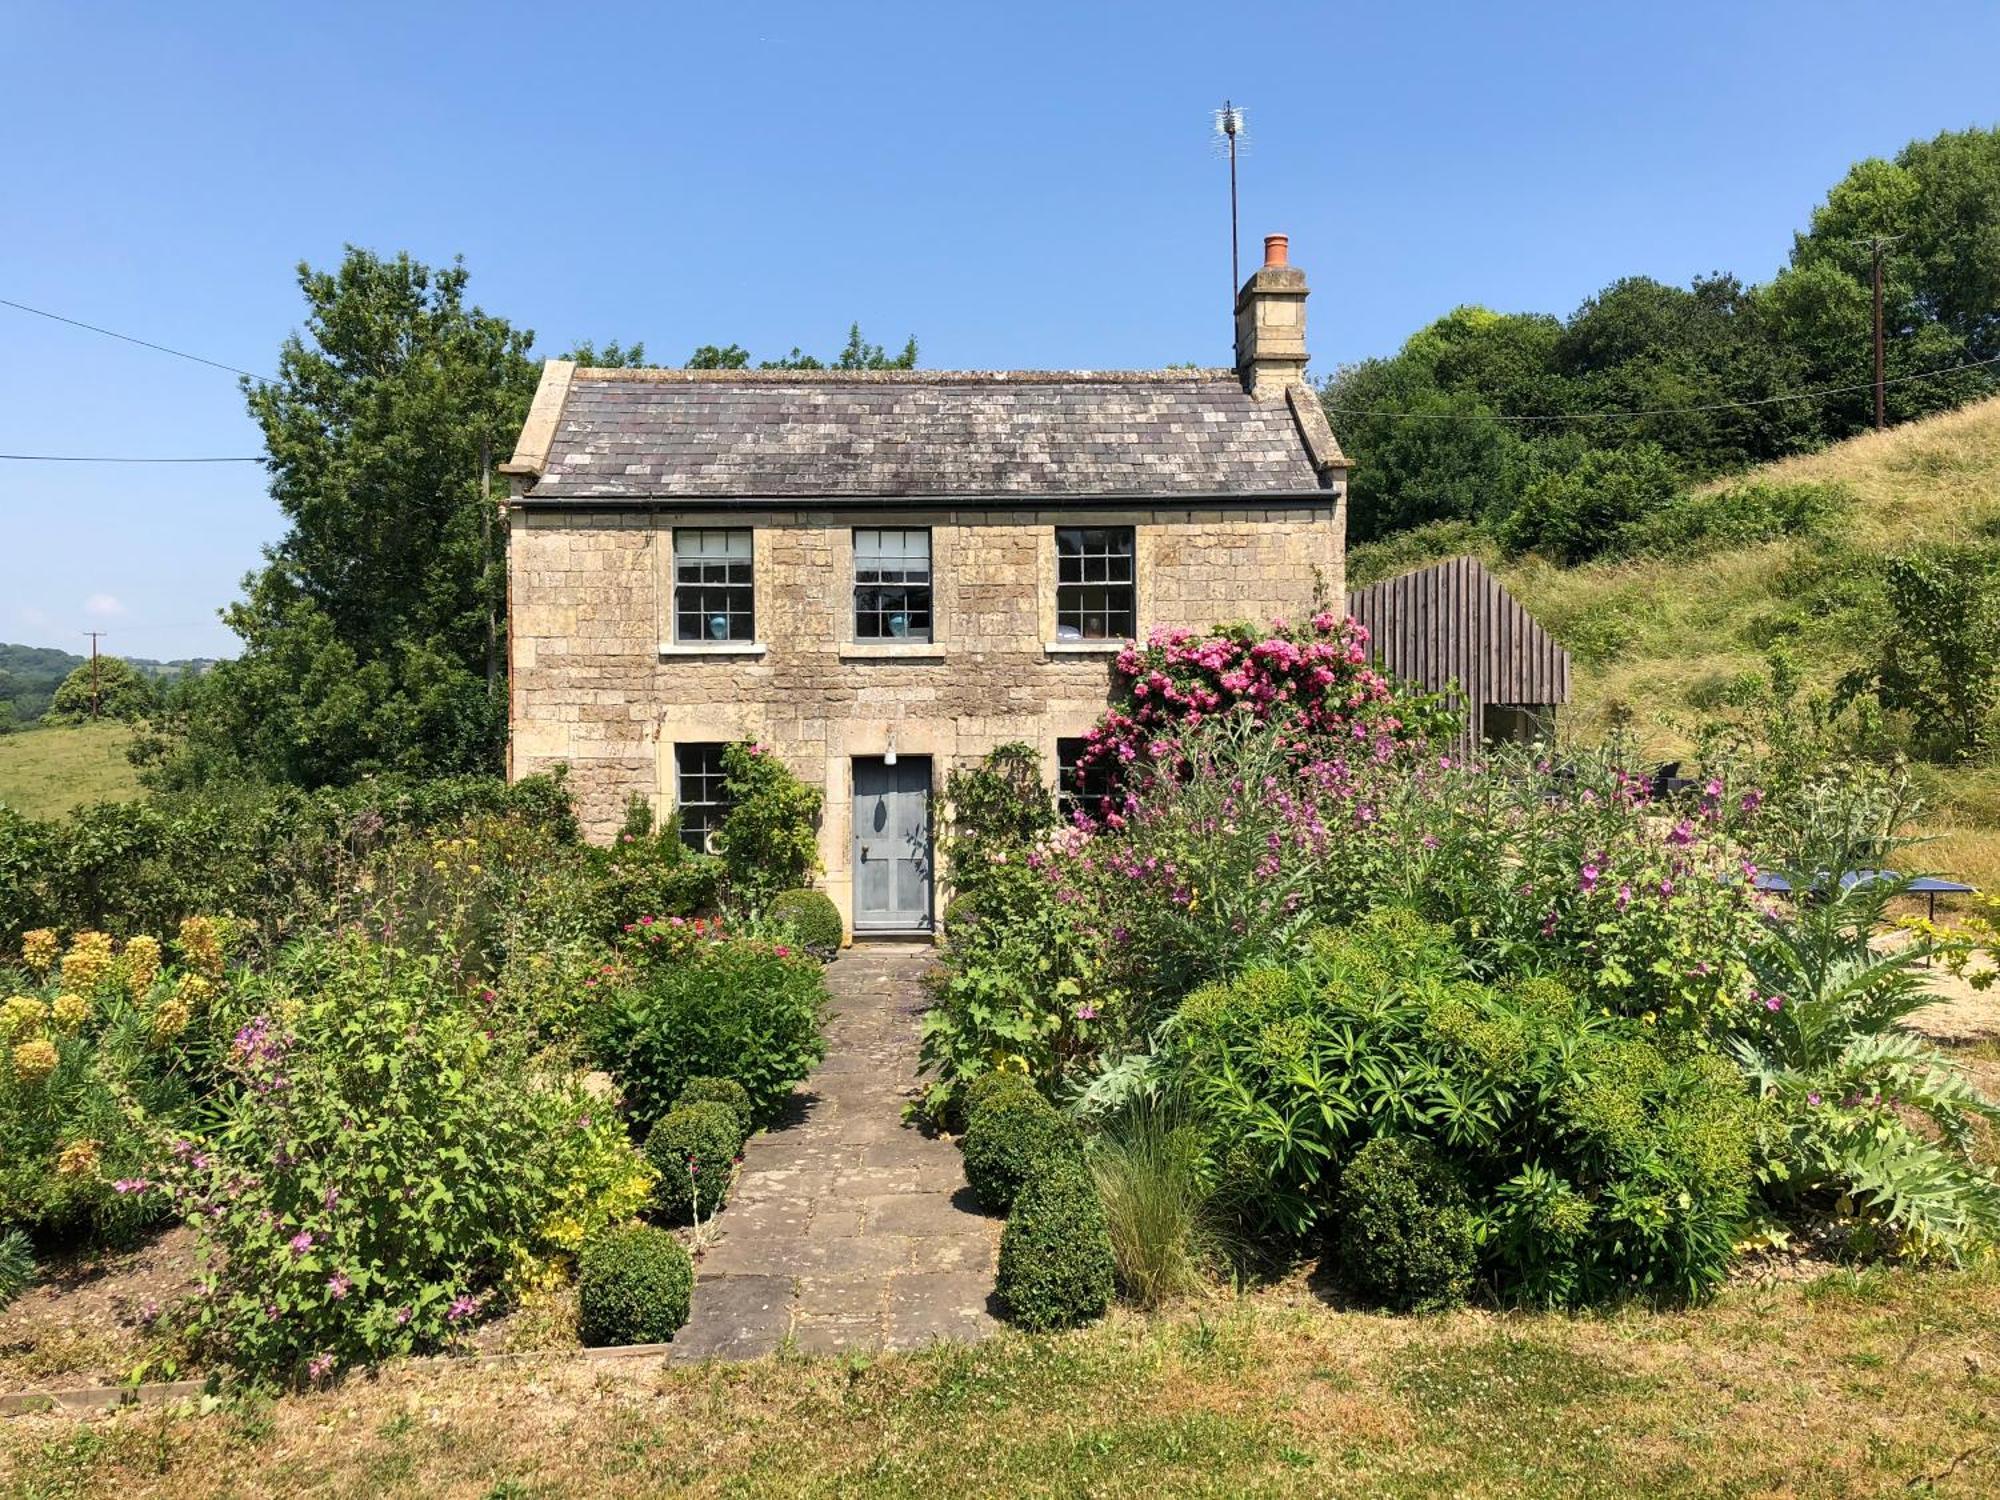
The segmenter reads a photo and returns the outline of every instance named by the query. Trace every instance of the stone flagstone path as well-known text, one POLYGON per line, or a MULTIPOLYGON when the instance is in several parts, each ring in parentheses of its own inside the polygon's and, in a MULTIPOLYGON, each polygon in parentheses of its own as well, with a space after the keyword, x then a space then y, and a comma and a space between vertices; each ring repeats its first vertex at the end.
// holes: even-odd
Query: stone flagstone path
POLYGON ((787 1341, 808 1352, 915 1347, 936 1339, 973 1340, 998 1325, 990 1311, 1001 1222, 980 1214, 966 1189, 958 1149, 901 1122, 902 1106, 915 1095, 921 976, 933 958, 925 945, 858 944, 838 957, 827 973, 832 996, 826 1060, 795 1094, 787 1121, 750 1141, 730 1203, 717 1219, 717 1236, 698 1263, 691 1317, 672 1345, 677 1360, 752 1358, 771 1353, 787 1341))

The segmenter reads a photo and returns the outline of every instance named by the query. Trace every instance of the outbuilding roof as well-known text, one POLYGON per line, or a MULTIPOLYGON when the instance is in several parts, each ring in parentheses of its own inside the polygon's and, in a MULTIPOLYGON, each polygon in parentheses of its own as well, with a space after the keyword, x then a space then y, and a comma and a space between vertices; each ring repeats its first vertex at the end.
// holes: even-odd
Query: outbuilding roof
POLYGON ((1276 398, 1254 399, 1234 370, 1197 369, 1144 372, 706 371, 596 369, 549 361, 509 472, 520 498, 534 504, 658 499, 936 497, 947 499, 1134 497, 1303 497, 1340 479, 1345 463, 1311 389, 1297 384, 1276 398))

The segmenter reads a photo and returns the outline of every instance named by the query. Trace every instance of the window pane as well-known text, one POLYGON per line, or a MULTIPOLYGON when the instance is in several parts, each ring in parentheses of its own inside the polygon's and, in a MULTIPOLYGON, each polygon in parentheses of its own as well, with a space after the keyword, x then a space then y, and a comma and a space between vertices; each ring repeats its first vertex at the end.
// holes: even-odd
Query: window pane
POLYGON ((1058 638, 1065 640, 1123 639, 1133 635, 1137 626, 1133 528, 1058 528, 1057 613, 1058 638))
POLYGON ((753 532, 747 528, 676 528, 673 535, 675 640, 684 642, 754 640, 753 532))
POLYGON ((724 744, 718 743, 683 743, 675 746, 677 780, 676 793, 677 830, 682 843, 697 851, 707 850, 709 836, 720 827, 729 810, 723 765, 724 744))
POLYGON ((929 529, 858 528, 854 531, 855 567, 855 639, 865 641, 894 640, 930 641, 932 629, 932 607, 929 529))

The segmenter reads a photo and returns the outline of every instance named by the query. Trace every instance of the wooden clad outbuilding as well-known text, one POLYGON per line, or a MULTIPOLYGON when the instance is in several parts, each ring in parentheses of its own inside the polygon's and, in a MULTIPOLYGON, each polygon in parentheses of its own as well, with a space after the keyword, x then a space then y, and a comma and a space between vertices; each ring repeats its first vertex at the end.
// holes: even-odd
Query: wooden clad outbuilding
POLYGON ((1462 755, 1484 742, 1531 740, 1552 733, 1556 708, 1569 701, 1570 656, 1475 557, 1461 556, 1354 591, 1347 595, 1348 613, 1369 630, 1371 652, 1383 670, 1436 692, 1453 687, 1467 727, 1457 747, 1462 755))

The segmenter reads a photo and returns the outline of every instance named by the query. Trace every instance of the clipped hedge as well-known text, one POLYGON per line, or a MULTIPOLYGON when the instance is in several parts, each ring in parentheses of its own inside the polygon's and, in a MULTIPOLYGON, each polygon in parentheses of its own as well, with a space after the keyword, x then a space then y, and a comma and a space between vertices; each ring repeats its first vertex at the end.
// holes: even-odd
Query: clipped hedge
POLYGON ((967 1178, 982 1206, 995 1214, 1009 1211, 1024 1186, 1053 1161, 1082 1163, 1082 1146, 1075 1130, 1038 1092, 995 1085, 989 1088, 978 1107, 971 1110, 962 1144, 963 1162, 967 1178))
POLYGON ((584 1346, 597 1347, 666 1342, 688 1321, 693 1281, 693 1265, 687 1250, 667 1231, 642 1224, 607 1231, 585 1247, 578 1268, 579 1335, 584 1346))
POLYGON ((660 1177, 653 1196, 657 1211, 671 1223, 685 1223, 714 1214, 725 1204, 735 1161, 744 1139, 738 1115, 725 1103, 706 1101, 679 1106, 662 1117, 650 1132, 643 1150, 660 1177))
POLYGON ((764 913, 766 920, 788 928, 800 944, 815 953, 830 955, 838 951, 845 937, 845 927, 837 907, 825 893, 816 890, 797 889, 780 892, 772 898, 764 913))
POLYGON ((1104 1314, 1114 1294, 1115 1262, 1105 1211, 1088 1171, 1079 1160, 1058 1156, 1047 1159, 1020 1192, 1001 1238, 996 1291, 1008 1318, 1024 1330, 1045 1331, 1076 1326, 1104 1314))
POLYGON ((1347 1164, 1336 1198, 1338 1272, 1355 1291, 1388 1307, 1404 1310, 1435 1310, 1462 1302, 1472 1284, 1477 1254, 1474 1218, 1462 1179, 1431 1146, 1420 1140, 1383 1136, 1365 1143, 1347 1164))
POLYGON ((692 1104, 709 1102, 723 1104, 736 1116, 742 1138, 747 1139, 753 1125, 753 1112, 749 1093, 733 1079, 714 1076, 691 1077, 674 1101, 676 1108, 692 1104))
POLYGON ((968 1117, 987 1103, 1011 1092, 1033 1094, 1038 1092, 1028 1074, 1009 1068, 995 1068, 979 1075, 962 1088, 963 1109, 968 1117))

